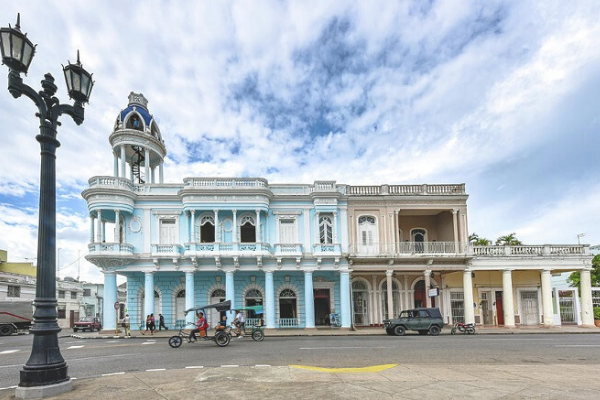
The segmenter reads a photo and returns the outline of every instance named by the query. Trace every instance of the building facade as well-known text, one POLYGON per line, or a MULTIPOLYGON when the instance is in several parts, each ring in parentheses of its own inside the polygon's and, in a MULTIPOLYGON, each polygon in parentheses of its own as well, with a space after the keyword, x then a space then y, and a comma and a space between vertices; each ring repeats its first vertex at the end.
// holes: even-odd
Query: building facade
MULTIPOLYGON (((113 176, 96 176, 89 179, 89 188, 82 193, 90 213, 90 240, 87 258, 104 272, 104 329, 114 328, 118 274, 126 278, 126 307, 132 321, 143 321, 148 314, 162 314, 170 327, 185 318, 191 323, 193 315, 184 316, 185 309, 231 299, 234 308, 263 304, 266 328, 313 328, 329 325, 329 315, 338 314, 342 327, 378 325, 405 307, 440 306, 448 323, 459 320, 487 325, 554 325, 557 306, 550 283, 550 272, 582 270, 581 324, 592 325, 589 277, 591 258, 588 245, 475 247, 468 244, 467 195, 463 184, 354 186, 319 180, 311 184, 271 184, 263 178, 221 178, 189 177, 178 183, 164 183, 162 171, 167 148, 142 94, 130 93, 128 106, 120 112, 109 139, 113 153, 113 176)), ((208 322, 214 324, 219 316, 210 314, 208 322)))

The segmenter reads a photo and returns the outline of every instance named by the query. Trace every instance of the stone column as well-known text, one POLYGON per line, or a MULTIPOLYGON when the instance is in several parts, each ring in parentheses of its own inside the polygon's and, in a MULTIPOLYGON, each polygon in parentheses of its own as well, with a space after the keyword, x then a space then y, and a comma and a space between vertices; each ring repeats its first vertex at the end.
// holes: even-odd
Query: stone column
POLYGON ((351 316, 350 293, 350 271, 340 271, 340 292, 341 314, 340 316, 341 320, 341 328, 350 328, 352 319, 351 316))
POLYGON ((154 273, 149 271, 144 272, 145 278, 144 307, 146 315, 142 315, 145 321, 146 316, 155 312, 154 307, 154 273))
POLYGON ((215 228, 215 242, 219 243, 221 239, 220 235, 219 222, 219 211, 218 209, 214 209, 213 212, 214 212, 215 228))
POLYGON ((386 273, 387 295, 387 305, 388 311, 387 318, 390 319, 394 318, 393 300, 392 281, 393 271, 391 270, 387 270, 386 273))
POLYGON ((127 178, 126 173, 126 146, 124 145, 120 145, 120 149, 121 157, 120 155, 121 161, 121 167, 120 176, 124 178, 127 178))
POLYGON ((238 239, 237 222, 237 210, 235 209, 231 211, 233 211, 233 218, 232 235, 233 243, 238 243, 238 239))
POLYGON ((94 224, 95 218, 93 214, 90 214, 90 243, 94 243, 94 224))
POLYGON ((580 271, 581 302, 582 326, 587 327, 594 327, 593 303, 592 302, 591 279, 591 267, 587 267, 580 271))
POLYGON ((163 166, 164 162, 162 159, 159 164, 159 181, 161 184, 164 183, 164 179, 163 166))
POLYGON ((554 326, 554 310, 552 302, 551 269, 543 269, 541 276, 542 302, 543 319, 543 323, 544 327, 549 327, 554 326))
POLYGON ((151 167, 151 183, 154 184, 155 182, 155 173, 156 167, 154 166, 155 167, 151 167))
POLYGON ((474 302, 473 294, 472 275, 472 270, 468 268, 463 272, 464 309, 465 323, 475 323, 473 302, 474 302))
POLYGON ((265 318, 266 328, 271 329, 276 328, 275 307, 276 302, 274 290, 274 275, 273 271, 269 271, 265 270, 265 318))
POLYGON ((102 221, 101 210, 97 210, 97 217, 98 221, 97 223, 96 242, 101 243, 102 243, 103 239, 102 230, 102 221))
POLYGON ((190 242, 194 243, 198 242, 196 237, 195 228, 195 210, 193 209, 191 210, 190 211, 189 232, 189 236, 190 242))
POLYGON ((102 318, 103 316, 102 324, 103 330, 112 330, 114 333, 116 326, 116 312, 114 305, 118 300, 117 291, 116 274, 113 272, 104 272, 104 297, 102 318))
POLYGON ((226 289, 226 300, 231 300, 231 310, 227 315, 229 322, 232 322, 235 316, 235 311, 236 307, 235 300, 234 272, 235 271, 226 271, 226 283, 225 281, 226 289))
POLYGON ((430 288, 431 280, 430 282, 431 270, 426 270, 424 271, 425 291, 426 303, 426 307, 429 308, 431 307, 431 299, 428 292, 430 288))
MULTIPOLYGON (((185 271, 185 298, 186 310, 195 307, 195 289, 194 291, 195 286, 194 271, 185 271)), ((186 323, 190 322, 193 323, 195 322, 195 314, 192 312, 190 312, 185 315, 186 323)))
POLYGON ((515 328, 514 309, 513 289, 512 280, 512 269, 507 269, 503 271, 503 306, 504 326, 507 328, 515 328))
POLYGON ((305 315, 306 319, 305 326, 307 328, 315 328, 314 313, 314 300, 313 279, 313 275, 312 277, 313 270, 304 270, 305 278, 305 315))
POLYGON ((119 167, 118 169, 119 161, 118 156, 116 152, 113 153, 114 159, 114 177, 119 177, 119 167))
POLYGON ((144 163, 145 165, 145 183, 148 184, 151 182, 150 169, 150 154, 149 149, 146 148, 144 151, 145 157, 144 163))
POLYGON ((261 243, 262 241, 260 235, 261 234, 260 229, 260 210, 256 209, 255 211, 256 215, 256 219, 255 224, 256 222, 255 229, 256 243, 261 243))
POLYGON ((453 220, 454 237, 455 249, 454 253, 459 253, 459 246, 458 225, 458 212, 457 208, 452 210, 453 220))
POLYGON ((115 242, 118 243, 122 243, 121 239, 121 235, 120 216, 120 212, 119 210, 115 210, 115 235, 116 233, 115 242))

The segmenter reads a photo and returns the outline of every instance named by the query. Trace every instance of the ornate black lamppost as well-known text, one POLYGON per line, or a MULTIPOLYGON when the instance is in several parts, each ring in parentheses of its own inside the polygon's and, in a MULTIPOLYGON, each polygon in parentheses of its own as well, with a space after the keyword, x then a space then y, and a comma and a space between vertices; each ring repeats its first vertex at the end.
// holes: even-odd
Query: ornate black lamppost
POLYGON ((41 83, 43 90, 38 92, 24 84, 20 74, 26 74, 35 52, 35 46, 20 30, 20 15, 18 15, 16 27, 0 28, 0 47, 2 55, 2 63, 9 67, 8 82, 8 89, 15 99, 23 94, 33 100, 39 111, 36 115, 40 123, 40 133, 36 136, 41 148, 41 160, 37 264, 36 297, 34 301, 35 310, 33 317, 34 323, 29 332, 34 335, 31 356, 20 372, 20 381, 16 393, 18 397, 45 397, 71 390, 71 381, 67 374, 67 365, 60 352, 57 334, 61 331, 57 322, 56 276, 55 254, 56 250, 56 179, 55 172, 56 148, 61 145, 56 138, 58 119, 62 114, 70 115, 78 126, 84 121, 84 103, 88 102, 93 85, 92 76, 81 65, 78 52, 77 64, 70 64, 63 68, 68 90, 69 97, 74 100, 73 106, 60 103, 54 95, 57 89, 52 74, 46 73, 41 83))

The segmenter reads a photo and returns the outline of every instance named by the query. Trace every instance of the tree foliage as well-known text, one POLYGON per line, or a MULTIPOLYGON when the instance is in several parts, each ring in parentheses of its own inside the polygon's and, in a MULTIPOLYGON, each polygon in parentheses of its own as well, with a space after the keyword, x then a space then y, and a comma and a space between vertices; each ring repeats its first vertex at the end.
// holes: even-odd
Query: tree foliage
POLYGON ((516 234, 514 232, 507 235, 502 236, 498 237, 495 243, 496 245, 507 246, 515 246, 522 245, 521 241, 517 239, 516 234))
POLYGON ((489 239, 481 237, 480 237, 475 233, 474 233, 469 236, 469 241, 472 245, 477 246, 487 246, 491 244, 492 243, 489 239))
MULTIPOLYGON (((592 287, 596 287, 600 286, 600 253, 593 258, 592 262, 591 279, 591 283, 592 287)), ((567 280, 567 281, 572 287, 576 287, 580 288, 580 271, 572 272, 567 280)))

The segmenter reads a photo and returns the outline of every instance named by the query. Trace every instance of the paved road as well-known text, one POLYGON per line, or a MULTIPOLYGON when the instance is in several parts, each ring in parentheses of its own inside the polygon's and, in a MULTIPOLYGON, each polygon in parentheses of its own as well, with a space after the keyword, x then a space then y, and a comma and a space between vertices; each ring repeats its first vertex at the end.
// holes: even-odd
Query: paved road
MULTIPOLYGON (((69 364, 69 376, 80 379, 122 372, 126 373, 199 367, 208 368, 236 365, 245 367, 301 365, 334 368, 362 367, 385 364, 397 364, 402 366, 434 364, 451 367, 481 365, 600 365, 600 335, 556 334, 538 335, 508 335, 442 336, 436 337, 412 335, 401 337, 381 336, 289 337, 268 337, 262 342, 255 342, 249 338, 233 339, 228 347, 220 348, 210 341, 193 344, 184 343, 180 349, 170 349, 165 338, 116 339, 88 339, 60 338, 61 353, 69 364)), ((29 357, 32 336, 25 335, 0 338, 0 388, 12 387, 18 383, 19 370, 29 357)))

